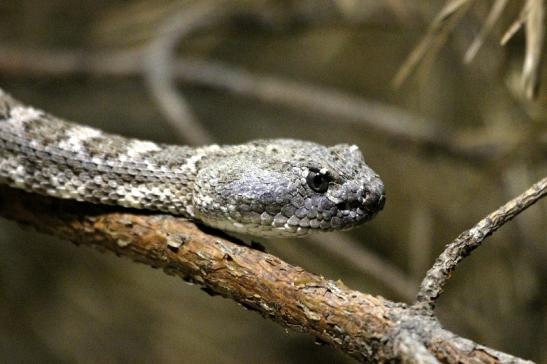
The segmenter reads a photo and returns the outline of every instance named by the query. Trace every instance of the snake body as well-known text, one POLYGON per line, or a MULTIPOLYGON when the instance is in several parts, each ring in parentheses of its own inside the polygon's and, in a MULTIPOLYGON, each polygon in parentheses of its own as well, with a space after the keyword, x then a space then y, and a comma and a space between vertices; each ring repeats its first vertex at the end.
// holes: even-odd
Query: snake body
POLYGON ((53 197, 94 203, 165 212, 190 218, 223 230, 261 236, 301 236, 313 231, 328 231, 351 228, 373 217, 383 206, 385 200, 383 183, 378 176, 365 162, 362 154, 356 146, 341 144, 329 147, 310 142, 288 139, 259 140, 239 145, 212 145, 194 148, 186 146, 160 144, 105 133, 100 130, 67 122, 35 108, 23 105, 0 90, 0 183, 31 192, 53 197))

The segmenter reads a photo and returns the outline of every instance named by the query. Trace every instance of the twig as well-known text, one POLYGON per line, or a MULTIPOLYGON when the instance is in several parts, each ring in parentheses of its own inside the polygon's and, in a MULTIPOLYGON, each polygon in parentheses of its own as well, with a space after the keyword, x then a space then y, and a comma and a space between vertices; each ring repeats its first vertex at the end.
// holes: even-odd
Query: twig
POLYGON ((150 44, 145 54, 143 65, 143 73, 150 92, 171 126, 177 132, 179 137, 192 144, 198 145, 212 143, 212 138, 195 117, 184 97, 178 92, 173 72, 173 63, 176 58, 176 50, 180 41, 194 32, 213 23, 229 14, 223 2, 206 1, 197 3, 189 8, 185 8, 169 16, 159 28, 157 36, 150 44))
POLYGON ((336 123, 365 127, 370 131, 386 134, 396 139, 431 145, 438 145, 446 140, 444 132, 433 122, 392 105, 362 98, 331 89, 308 85, 298 82, 273 77, 255 75, 249 72, 217 62, 186 58, 180 61, 177 73, 180 78, 188 82, 208 85, 241 95, 256 98, 264 102, 280 104, 299 109, 305 109, 320 114, 336 117, 336 123))
POLYGON ((480 246, 483 241, 502 226, 547 194, 547 177, 535 184, 523 193, 488 215, 472 228, 462 233, 453 241, 447 245, 432 267, 427 273, 420 286, 416 304, 418 306, 430 309, 434 308, 435 302, 442 292, 444 286, 459 263, 475 249, 480 246))
MULTIPOLYGON (((544 204, 528 212, 526 219, 519 219, 515 221, 515 232, 513 240, 517 242, 517 246, 521 246, 525 247, 529 261, 536 265, 539 271, 546 268, 545 262, 547 262, 547 235, 541 233, 545 227, 543 222, 547 220, 547 205, 544 204), (543 236, 543 239, 537 237, 543 236)), ((535 178, 534 173, 535 169, 530 166, 525 160, 508 165, 501 173, 500 178, 503 184, 503 194, 509 198, 513 196, 530 185, 535 178)))
POLYGON ((522 8, 518 16, 509 27, 502 36, 500 40, 500 45, 505 46, 514 36, 522 27, 525 22, 526 22, 527 14, 529 10, 529 4, 528 0, 526 0, 525 4, 522 8))

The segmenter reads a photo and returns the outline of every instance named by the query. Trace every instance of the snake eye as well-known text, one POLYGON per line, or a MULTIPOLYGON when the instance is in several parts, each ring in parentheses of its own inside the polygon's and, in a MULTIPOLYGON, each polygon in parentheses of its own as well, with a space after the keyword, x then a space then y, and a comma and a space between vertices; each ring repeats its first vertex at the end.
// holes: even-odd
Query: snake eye
POLYGON ((314 169, 310 169, 306 179, 308 186, 313 190, 320 193, 323 193, 327 191, 330 179, 327 173, 325 172, 314 169))

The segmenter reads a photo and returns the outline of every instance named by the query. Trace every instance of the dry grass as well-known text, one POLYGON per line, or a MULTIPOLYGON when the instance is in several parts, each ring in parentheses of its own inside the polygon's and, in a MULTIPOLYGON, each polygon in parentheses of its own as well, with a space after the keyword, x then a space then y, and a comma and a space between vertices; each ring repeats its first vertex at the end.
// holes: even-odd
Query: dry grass
MULTIPOLYGON (((522 89, 527 98, 532 99, 536 97, 538 92, 541 68, 545 30, 545 4, 543 0, 526 0, 519 15, 501 38, 500 44, 505 45, 520 29, 525 28, 526 46, 522 72, 522 89)), ((412 74, 427 54, 433 54, 445 43, 448 36, 474 4, 476 0, 450 0, 444 6, 431 23, 427 32, 402 65, 393 80, 394 85, 398 87, 412 74)), ((483 26, 465 53, 463 58, 465 63, 472 62, 494 27, 500 20, 504 14, 504 10, 508 4, 508 0, 495 0, 492 5, 488 14, 484 19, 483 26)))

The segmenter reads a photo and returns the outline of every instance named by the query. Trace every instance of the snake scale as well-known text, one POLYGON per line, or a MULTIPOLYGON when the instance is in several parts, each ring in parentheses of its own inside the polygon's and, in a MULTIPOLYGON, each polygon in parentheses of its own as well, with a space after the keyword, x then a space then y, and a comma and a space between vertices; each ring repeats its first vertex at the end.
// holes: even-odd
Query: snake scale
POLYGON ((384 187, 380 178, 365 162, 357 146, 340 144, 328 147, 310 142, 288 139, 259 140, 237 145, 213 145, 195 147, 161 144, 108 134, 96 129, 67 122, 40 110, 22 104, 0 90, 0 183, 31 192, 58 198, 164 212, 193 219, 222 230, 258 236, 302 236, 314 231, 327 231, 348 229, 372 218, 384 205, 384 187))

